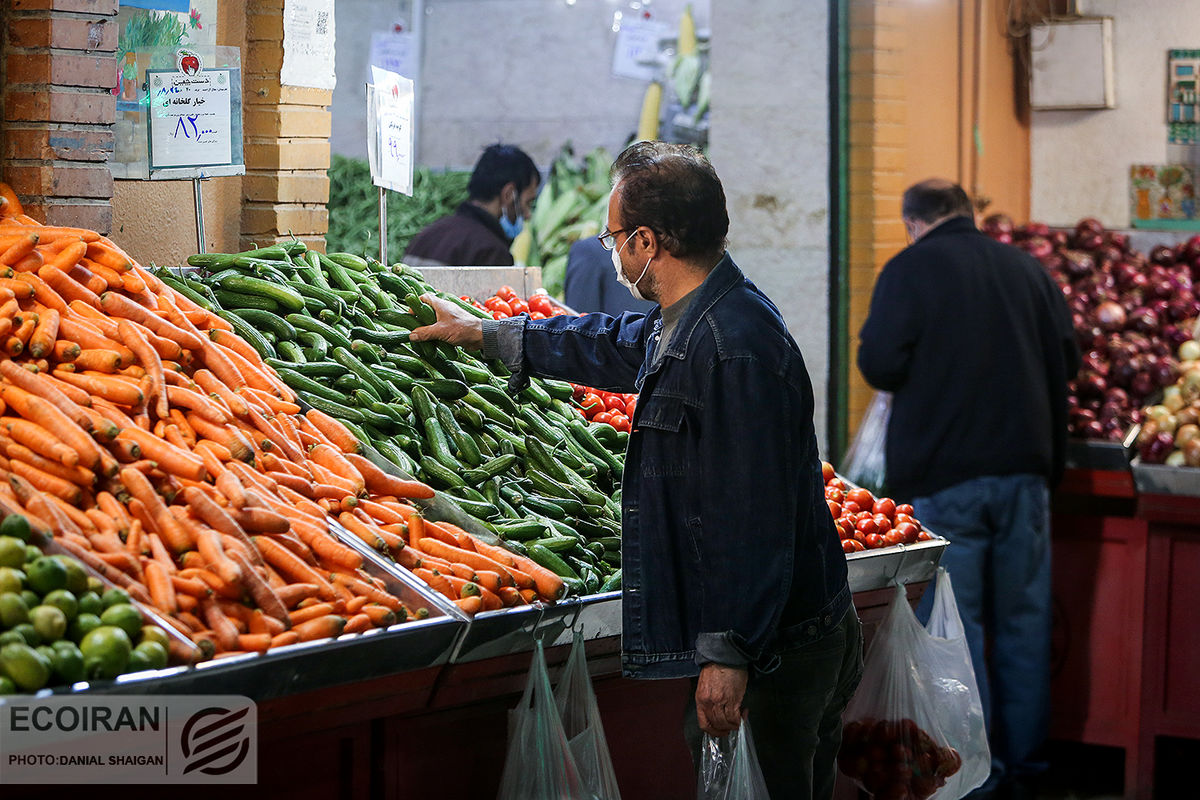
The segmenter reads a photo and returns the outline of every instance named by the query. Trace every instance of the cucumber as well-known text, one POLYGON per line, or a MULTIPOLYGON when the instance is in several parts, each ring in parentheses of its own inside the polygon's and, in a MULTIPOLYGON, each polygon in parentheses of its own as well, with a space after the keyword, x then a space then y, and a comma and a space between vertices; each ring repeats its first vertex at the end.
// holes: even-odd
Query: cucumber
POLYGON ((533 512, 540 514, 553 520, 562 520, 567 518, 567 512, 551 498, 530 494, 525 497, 523 505, 533 512))
POLYGON ((495 457, 475 468, 464 473, 464 480, 470 485, 476 485, 503 474, 509 470, 517 463, 518 459, 514 454, 503 454, 495 457))
POLYGON ((380 346, 360 339, 354 339, 351 344, 351 352, 358 357, 363 363, 371 366, 372 370, 378 365, 381 364, 386 354, 380 346))
POLYGON ((443 430, 447 433, 454 445, 459 459, 466 465, 470 467, 478 467, 484 462, 478 447, 472 437, 462 430, 449 407, 440 403, 436 407, 436 419, 443 430))
POLYGON ((317 334, 330 345, 343 347, 348 351, 352 345, 351 340, 332 326, 318 319, 303 314, 289 314, 284 318, 299 331, 306 331, 317 334))
POLYGON ((448 468, 431 455, 422 455, 418 462, 421 471, 428 480, 447 489, 462 488, 464 484, 456 472, 448 468))
POLYGON ((338 418, 344 422, 363 423, 365 419, 361 411, 347 406, 342 403, 331 401, 323 397, 311 394, 306 400, 310 406, 331 416, 338 418))
POLYGON ((219 287, 214 290, 214 296, 223 309, 255 309, 272 312, 281 310, 281 306, 272 299, 258 295, 237 292, 219 287))
POLYGON ((224 269, 232 266, 238 254, 208 253, 197 254, 189 255, 186 261, 191 266, 200 267, 210 269, 224 269))
POLYGON ((569 552, 577 546, 580 542, 575 537, 558 535, 538 539, 535 543, 555 553, 564 554, 569 552))
POLYGON ((398 344, 406 344, 409 340, 409 333, 401 331, 377 331, 358 326, 351 328, 351 335, 355 338, 386 347, 392 347, 398 344))
POLYGON ((298 312, 304 309, 304 298, 297 292, 289 287, 261 279, 242 275, 227 278, 221 282, 221 289, 248 295, 253 295, 272 300, 280 306, 292 312, 298 312))
POLYGON ((442 400, 455 401, 464 399, 470 391, 465 383, 455 380, 434 378, 427 380, 418 381, 418 384, 429 390, 433 395, 442 400))
MULTIPOLYGON (((441 429, 436 417, 432 416, 423 420, 423 429, 425 433, 425 442, 428 454, 432 456, 439 462, 455 472, 456 476, 464 470, 454 457, 451 451, 449 441, 446 435, 441 429)), ((465 481, 457 477, 458 485, 465 485, 465 481)))
POLYGON ((529 557, 537 563, 564 579, 569 578, 577 581, 581 580, 577 572, 565 561, 555 553, 537 543, 532 543, 527 545, 529 557))
POLYGON ((275 346, 281 358, 292 363, 299 364, 305 363, 307 359, 304 354, 303 349, 296 342, 285 339, 283 340, 277 340, 275 346))
POLYGON ((530 541, 545 535, 547 531, 547 527, 545 523, 532 520, 515 520, 511 522, 505 523, 492 522, 493 526, 499 535, 506 539, 521 541, 530 541))
POLYGON ((499 388, 489 384, 482 384, 472 388, 478 395, 491 403, 494 403, 497 407, 514 416, 518 414, 518 408, 514 401, 506 392, 499 388))
POLYGON ((303 352, 307 360, 312 361, 322 361, 326 360, 328 351, 328 343, 315 332, 307 330, 297 332, 296 340, 302 347, 303 352))
POLYGON ((359 256, 348 253, 340 252, 326 254, 329 260, 343 267, 359 272, 363 272, 367 271, 368 265, 367 261, 359 256))
POLYGON ((231 311, 217 310, 216 313, 230 324, 236 334, 247 341, 263 358, 276 358, 277 354, 270 342, 256 329, 231 311))
POLYGON ((256 309, 235 309, 234 313, 241 317, 249 324, 260 330, 270 331, 275 335, 277 340, 295 340, 297 336, 297 331, 294 326, 285 319, 276 314, 256 309))
POLYGON ((479 519, 489 520, 501 516, 499 509, 491 503, 486 501, 479 501, 462 497, 448 491, 443 493, 446 498, 456 504, 464 511, 470 515, 479 519))
POLYGON ((311 396, 319 397, 334 403, 345 403, 345 398, 341 393, 306 376, 290 368, 282 366, 275 367, 282 381, 297 392, 302 394, 307 402, 311 396))
POLYGON ((281 366, 292 370, 312 379, 323 378, 335 378, 343 374, 346 370, 341 365, 331 361, 308 361, 304 363, 286 364, 273 363, 277 360, 267 360, 268 364, 278 370, 281 366))

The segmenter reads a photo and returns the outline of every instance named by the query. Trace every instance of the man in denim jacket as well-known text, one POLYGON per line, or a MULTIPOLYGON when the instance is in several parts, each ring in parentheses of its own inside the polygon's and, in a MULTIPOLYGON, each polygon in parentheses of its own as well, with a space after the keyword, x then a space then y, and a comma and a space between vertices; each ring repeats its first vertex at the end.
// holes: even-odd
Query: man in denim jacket
POLYGON ((804 362, 776 307, 741 272, 724 249, 728 220, 721 181, 705 158, 690 147, 643 141, 625 150, 615 162, 606 231, 601 236, 620 279, 635 295, 658 303, 648 314, 561 316, 532 322, 526 315, 499 322, 481 321, 436 298, 426 298, 438 311, 438 323, 412 332, 413 340, 444 339, 505 360, 517 389, 532 375, 559 378, 615 391, 639 391, 623 477, 623 668, 629 677, 653 679, 698 676, 694 709, 684 724, 695 755, 702 731, 719 737, 738 727, 743 709, 753 722, 760 763, 773 797, 831 797, 841 728, 840 716, 862 673, 861 629, 848 590, 845 558, 824 498, 824 486, 813 423, 814 399, 804 362))

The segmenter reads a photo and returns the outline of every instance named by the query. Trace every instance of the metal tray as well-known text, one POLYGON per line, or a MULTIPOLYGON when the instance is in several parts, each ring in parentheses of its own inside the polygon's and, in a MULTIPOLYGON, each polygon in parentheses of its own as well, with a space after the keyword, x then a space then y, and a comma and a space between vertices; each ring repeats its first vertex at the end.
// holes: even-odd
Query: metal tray
POLYGON ((1072 469, 1119 471, 1127 471, 1130 466, 1131 450, 1125 447, 1122 443, 1114 442, 1072 439, 1067 442, 1066 457, 1066 467, 1072 469))
POLYGON ((585 641, 619 635, 621 631, 621 593, 618 591, 569 599, 551 605, 541 603, 478 614, 468 625, 461 637, 450 660, 454 663, 470 662, 533 650, 534 640, 541 640, 546 647, 570 643, 575 629, 583 630, 585 641))
POLYGON ((931 580, 934 576, 942 554, 949 543, 946 539, 939 538, 908 545, 901 544, 878 550, 847 554, 848 580, 852 593, 882 589, 898 582, 904 584, 917 583, 931 580))
POLYGON ((1200 497, 1200 468, 1168 466, 1159 464, 1143 464, 1138 458, 1132 462, 1133 477, 1137 491, 1141 494, 1156 494, 1200 497))

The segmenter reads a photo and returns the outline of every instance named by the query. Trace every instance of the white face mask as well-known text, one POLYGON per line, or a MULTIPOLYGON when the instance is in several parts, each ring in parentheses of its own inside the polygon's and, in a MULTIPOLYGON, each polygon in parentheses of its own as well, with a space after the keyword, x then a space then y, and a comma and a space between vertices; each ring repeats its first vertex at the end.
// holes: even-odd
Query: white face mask
POLYGON ((620 258, 620 252, 628 243, 632 237, 631 235, 622 246, 611 251, 611 256, 616 276, 617 281, 622 285, 629 290, 633 297, 638 300, 646 300, 638 288, 638 283, 643 279, 647 272, 652 259, 648 259, 642 272, 636 280, 631 282, 624 274, 620 258))

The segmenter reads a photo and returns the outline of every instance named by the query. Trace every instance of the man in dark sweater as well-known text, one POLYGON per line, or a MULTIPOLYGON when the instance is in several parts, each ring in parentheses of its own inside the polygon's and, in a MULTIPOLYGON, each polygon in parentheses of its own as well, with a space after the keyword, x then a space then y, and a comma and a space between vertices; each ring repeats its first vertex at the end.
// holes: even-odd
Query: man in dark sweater
POLYGON ((532 158, 515 146, 495 144, 485 149, 475 166, 468 185, 469 198, 454 213, 429 225, 411 240, 402 260, 412 266, 510 266, 515 264, 509 247, 529 217, 540 186, 540 176, 532 158))
POLYGON ((894 392, 886 446, 887 482, 894 495, 911 501, 921 522, 952 541, 941 560, 952 576, 989 727, 994 772, 982 792, 1020 781, 1038 770, 1032 756, 1045 737, 1048 715, 1051 611, 1048 488, 1063 474, 1066 438, 1066 385, 1081 365, 1068 309, 1059 288, 1035 259, 1016 248, 990 240, 976 229, 970 202, 962 188, 945 180, 929 180, 910 187, 903 197, 902 217, 913 243, 886 264, 876 284, 867 321, 861 330, 857 364, 866 380, 877 389, 894 392), (985 660, 985 639, 991 638, 990 658, 985 660))

